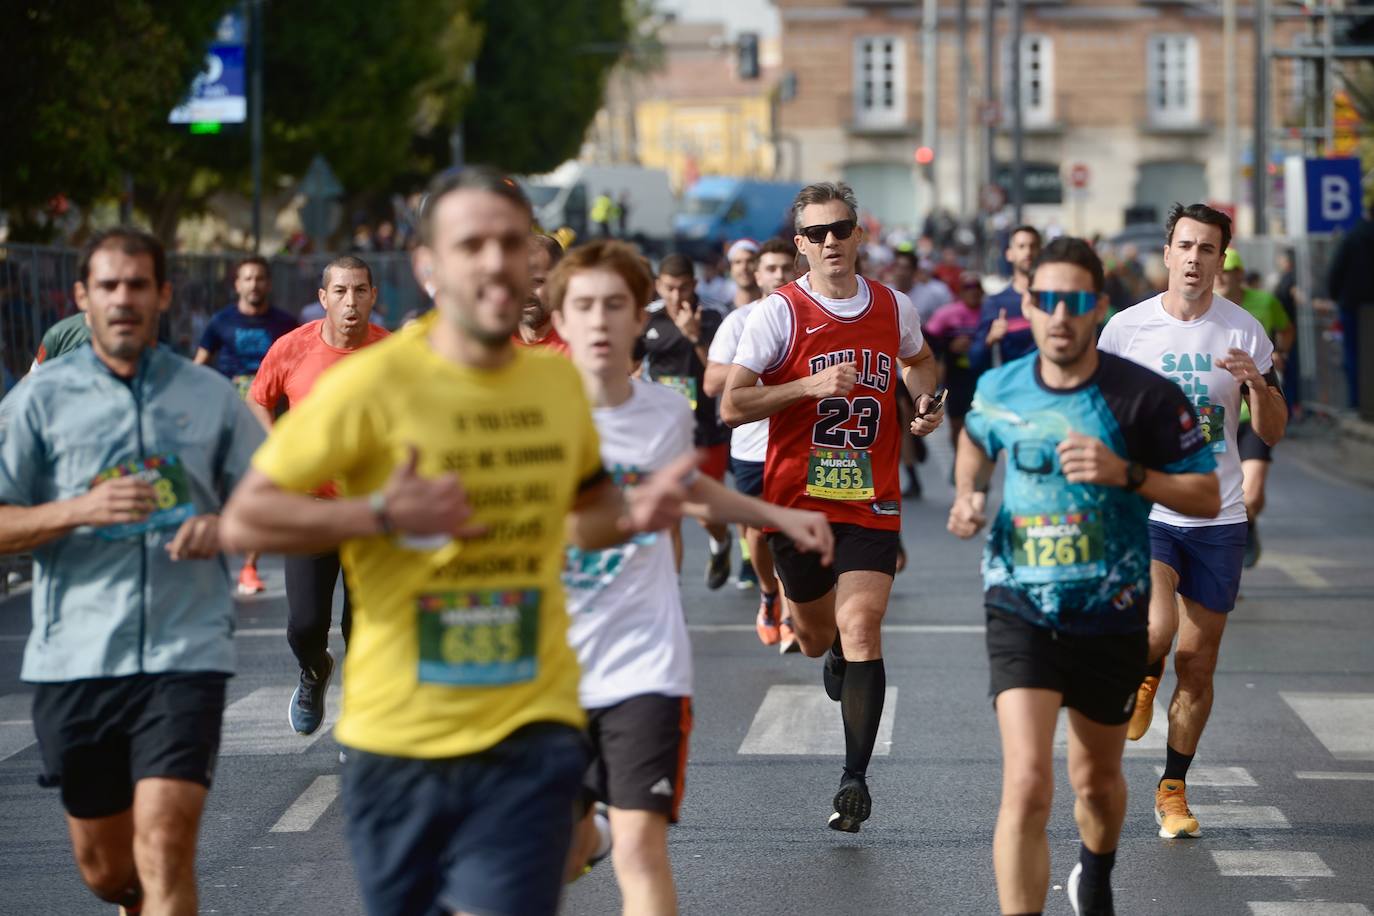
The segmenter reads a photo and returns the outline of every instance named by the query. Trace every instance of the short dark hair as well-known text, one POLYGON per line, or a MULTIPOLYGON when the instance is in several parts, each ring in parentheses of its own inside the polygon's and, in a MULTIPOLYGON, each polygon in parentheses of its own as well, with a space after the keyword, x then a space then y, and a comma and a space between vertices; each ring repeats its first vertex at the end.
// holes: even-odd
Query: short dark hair
POLYGON ((375 285, 371 268, 364 260, 354 255, 341 255, 330 261, 322 271, 320 284, 322 289, 327 288, 329 283, 329 273, 331 269, 336 268, 343 270, 352 270, 361 269, 366 271, 369 286, 375 285))
POLYGON ((237 281, 238 274, 244 266, 253 265, 260 265, 268 275, 270 280, 271 273, 269 261, 263 256, 254 254, 246 256, 238 260, 235 264, 233 274, 233 278, 237 281))
POLYGON ((1066 263, 1086 269, 1092 276, 1094 293, 1102 293, 1105 283, 1105 274, 1102 261, 1089 242, 1080 238, 1061 236, 1046 244, 1030 270, 1032 275, 1043 265, 1058 263, 1066 263))
POLYGON ((765 241, 761 246, 758 252, 759 257, 768 254, 776 254, 783 255, 789 258, 795 258, 797 254, 796 247, 791 241, 778 237, 773 237, 765 241))
POLYGON ((1035 238, 1037 244, 1043 244, 1043 238, 1039 230, 1034 226, 1027 224, 1022 224, 1013 229, 1008 236, 1008 245, 1016 235, 1024 232, 1029 233, 1035 238))
POLYGON ((1221 228, 1221 240, 1219 255, 1223 255, 1228 248, 1232 237, 1232 219, 1225 213, 1202 203, 1196 203, 1185 206, 1176 201, 1169 210, 1166 226, 1166 246, 1171 245, 1173 233, 1179 220, 1185 218, 1221 228))
POLYGON ((551 274, 547 283, 548 306, 554 310, 561 310, 571 276, 580 271, 601 269, 616 273, 624 280, 631 293, 637 311, 642 311, 653 298, 654 284, 648 264, 633 246, 625 242, 611 239, 598 239, 572 249, 551 274))
POLYGON ((535 248, 544 250, 549 259, 549 268, 551 269, 556 266, 564 256, 564 250, 562 244, 555 238, 545 233, 533 233, 531 237, 531 243, 535 248))
POLYGON ((857 223, 858 219, 858 206, 856 197, 852 187, 845 183, 819 182, 805 186, 797 195, 792 206, 794 228, 798 233, 802 228, 802 212, 808 205, 825 203, 836 200, 844 203, 849 212, 849 217, 857 223))
POLYGON ((93 256, 97 251, 107 248, 115 248, 128 256, 147 255, 152 258, 156 285, 160 289, 167 281, 166 255, 164 247, 156 237, 140 229, 129 226, 119 226, 98 232, 88 240, 81 250, 78 265, 78 275, 83 285, 89 283, 90 266, 93 256))
POLYGON ((657 276, 676 277, 695 276, 695 271, 691 260, 685 255, 678 253, 670 253, 661 260, 657 276))
POLYGON ((893 257, 894 263, 898 260, 904 260, 909 261, 913 271, 919 267, 920 261, 916 252, 910 249, 900 249, 895 252, 893 257))
POLYGON ((501 172, 488 166, 476 165, 443 171, 434 177, 428 187, 420 208, 418 231, 421 244, 430 245, 433 241, 433 216, 440 201, 449 194, 464 190, 484 191, 502 197, 516 206, 532 219, 533 211, 530 202, 518 183, 501 172))

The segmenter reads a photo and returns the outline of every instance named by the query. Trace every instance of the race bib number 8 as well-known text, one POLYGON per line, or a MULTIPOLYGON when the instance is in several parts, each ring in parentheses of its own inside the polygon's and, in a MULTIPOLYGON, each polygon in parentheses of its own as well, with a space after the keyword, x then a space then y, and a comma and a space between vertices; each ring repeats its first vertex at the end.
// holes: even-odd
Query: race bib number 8
POLYGON ((162 454, 125 462, 102 471, 91 482, 92 487, 106 480, 125 477, 136 477, 148 483, 154 490, 155 508, 143 521, 95 528, 95 534, 105 539, 116 540, 138 535, 153 529, 178 526, 196 513, 184 467, 175 454, 162 454))
POLYGON ((512 684, 531 680, 536 674, 540 596, 539 589, 458 591, 421 594, 417 599, 417 612, 419 656, 418 678, 420 682, 464 686, 512 684))
POLYGON ((1106 574, 1103 527, 1100 515, 1096 510, 1058 514, 1013 516, 1012 541, 1014 576, 1019 581, 1030 584, 1043 584, 1100 577, 1106 574))
POLYGON ((692 410, 696 411, 698 404, 698 391, 696 378, 689 376, 661 376, 656 381, 660 384, 664 385, 681 394, 688 400, 692 410))
POLYGON ((836 500, 872 500, 876 497, 870 454, 864 450, 825 449, 813 447, 810 454, 807 476, 807 494, 817 498, 836 500))
POLYGON ((1223 405, 1217 404, 1210 405, 1200 405, 1196 407, 1204 440, 1209 445, 1214 453, 1221 453, 1226 451, 1225 429, 1225 409, 1223 405))

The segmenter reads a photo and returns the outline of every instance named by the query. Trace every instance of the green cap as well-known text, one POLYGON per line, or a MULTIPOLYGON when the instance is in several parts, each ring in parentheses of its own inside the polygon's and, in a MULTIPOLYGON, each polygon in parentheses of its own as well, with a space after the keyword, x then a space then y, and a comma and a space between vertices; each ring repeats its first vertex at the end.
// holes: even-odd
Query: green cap
POLYGON ((1223 271, 1239 270, 1243 270, 1244 266, 1241 257, 1236 249, 1229 247, 1225 254, 1223 266, 1223 271))

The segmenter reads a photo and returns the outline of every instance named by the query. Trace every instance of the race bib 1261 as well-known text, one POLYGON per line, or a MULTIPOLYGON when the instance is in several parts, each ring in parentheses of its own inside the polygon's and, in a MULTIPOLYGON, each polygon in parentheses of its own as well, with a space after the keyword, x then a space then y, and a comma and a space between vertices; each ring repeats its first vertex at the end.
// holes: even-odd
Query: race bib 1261
POLYGON ((124 462, 100 472, 91 482, 92 487, 106 480, 125 477, 136 477, 148 483, 154 489, 155 509, 142 521, 106 526, 94 529, 95 535, 110 540, 118 540, 141 534, 152 529, 178 526, 196 513, 184 467, 176 454, 162 454, 124 462))
POLYGON ((523 682, 533 679, 536 672, 541 594, 539 589, 484 590, 431 592, 418 595, 416 602, 419 657, 418 678, 420 682, 460 686, 499 685, 523 682))
POLYGON ((1100 577, 1106 575, 1104 532, 1100 514, 1095 509, 1062 513, 1013 516, 1011 533, 1014 577, 1019 581, 1031 584, 1042 584, 1100 577))

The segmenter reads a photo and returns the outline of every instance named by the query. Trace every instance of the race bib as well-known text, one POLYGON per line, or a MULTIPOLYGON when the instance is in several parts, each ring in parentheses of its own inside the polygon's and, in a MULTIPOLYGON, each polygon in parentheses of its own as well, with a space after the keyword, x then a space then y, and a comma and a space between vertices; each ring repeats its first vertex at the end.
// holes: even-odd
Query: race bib
POLYGON ((689 401, 691 408, 695 411, 698 405, 698 390, 696 377, 687 376, 661 376, 656 381, 660 384, 664 385, 681 394, 689 401))
POLYGON ((1094 509, 1078 512, 1036 515, 1013 515, 1012 520, 1013 575, 1018 581, 1029 584, 1044 584, 1101 577, 1106 574, 1103 526, 1099 512, 1094 509))
POLYGON ((539 589, 493 590, 427 592, 417 597, 417 614, 419 657, 418 680, 423 683, 465 686, 512 684, 532 680, 536 672, 540 601, 539 589))
POLYGON ((241 399, 247 400, 249 396, 251 387, 256 376, 252 374, 240 374, 232 377, 231 381, 241 399))
POLYGON ((118 540, 141 534, 152 529, 178 526, 196 513, 184 467, 175 454, 162 454, 125 462, 102 471, 91 482, 92 487, 108 479, 134 476, 153 486, 155 497, 155 509, 142 521, 105 526, 94 529, 95 534, 107 540, 118 540))
POLYGON ((1196 406, 1204 442, 1210 445, 1213 453, 1221 453, 1227 450, 1225 435, 1225 405, 1215 404, 1196 406))
POLYGON ((874 500, 875 492, 870 454, 865 450, 828 449, 812 447, 809 458, 806 493, 817 498, 836 500, 874 500))

